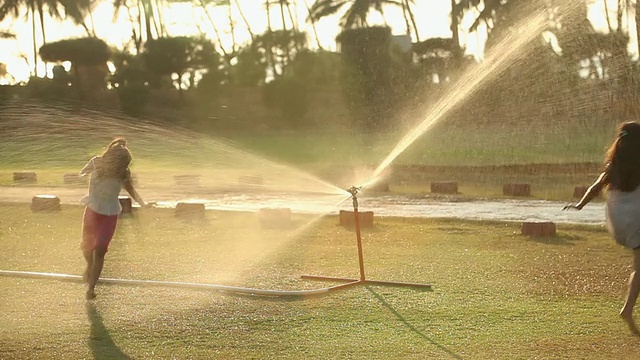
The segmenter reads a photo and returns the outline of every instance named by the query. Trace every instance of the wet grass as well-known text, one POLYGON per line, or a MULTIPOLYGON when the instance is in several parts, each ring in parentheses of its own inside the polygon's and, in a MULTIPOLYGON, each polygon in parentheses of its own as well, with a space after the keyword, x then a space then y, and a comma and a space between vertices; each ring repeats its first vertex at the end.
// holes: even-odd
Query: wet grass
MULTIPOLYGON (((367 279, 431 283, 432 291, 378 286, 359 286, 312 298, 278 298, 193 290, 100 284, 96 301, 87 304, 80 284, 57 281, 0 277, 0 359, 91 358, 345 359, 559 359, 631 359, 640 356, 639 340, 631 336, 616 314, 622 303, 631 261, 629 253, 615 244, 602 227, 559 225, 556 238, 532 239, 519 234, 519 224, 439 219, 376 218, 374 229, 362 230, 367 279)), ((200 282, 269 289, 313 289, 329 285, 300 279, 302 274, 358 278, 358 265, 354 232, 338 226, 336 215, 316 220, 295 214, 291 228, 262 228, 255 214, 236 212, 207 212, 205 221, 176 219, 171 209, 145 209, 122 219, 108 255, 104 277, 200 282), (303 232, 295 230, 310 223, 303 232)), ((0 269, 80 274, 84 263, 78 248, 82 208, 69 205, 55 213, 31 213, 28 204, 0 204, 0 269)))

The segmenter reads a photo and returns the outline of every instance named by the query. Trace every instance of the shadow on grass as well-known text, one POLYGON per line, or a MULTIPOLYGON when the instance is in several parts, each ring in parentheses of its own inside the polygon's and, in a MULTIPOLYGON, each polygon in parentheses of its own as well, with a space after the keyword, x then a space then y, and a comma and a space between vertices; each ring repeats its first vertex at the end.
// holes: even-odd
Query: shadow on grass
POLYGON ((584 237, 579 236, 575 235, 563 234, 559 234, 551 237, 526 237, 526 239, 537 242, 543 244, 552 245, 556 245, 575 246, 574 242, 581 241, 579 240, 584 240, 584 237))
POLYGON ((385 300, 382 295, 381 295, 368 286, 365 286, 369 292, 370 292, 399 320, 413 332, 421 338, 427 341, 454 359, 463 359, 461 356, 448 349, 448 348, 429 337, 410 323, 388 303, 385 300))
POLYGON ((128 355, 123 352, 115 343, 111 337, 108 330, 104 325, 102 317, 97 310, 94 302, 88 301, 86 304, 86 310, 88 319, 90 323, 90 331, 88 340, 88 344, 95 359, 131 359, 128 355))

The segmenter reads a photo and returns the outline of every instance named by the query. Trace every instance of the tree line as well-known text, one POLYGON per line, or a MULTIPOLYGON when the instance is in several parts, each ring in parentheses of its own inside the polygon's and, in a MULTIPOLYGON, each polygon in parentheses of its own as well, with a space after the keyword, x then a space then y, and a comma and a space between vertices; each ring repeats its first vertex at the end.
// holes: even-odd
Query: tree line
MULTIPOLYGON (((544 105, 552 116, 593 116, 590 108, 608 109, 606 116, 618 119, 637 115, 636 105, 639 99, 637 59, 631 56, 640 52, 629 48, 630 36, 638 33, 640 26, 632 27, 627 20, 631 14, 640 17, 640 1, 622 0, 604 2, 608 32, 597 32, 588 20, 586 3, 564 0, 451 0, 450 22, 452 33, 450 38, 420 39, 412 0, 318 0, 307 6, 311 35, 301 30, 289 0, 271 0, 264 4, 266 18, 271 20, 271 11, 278 11, 282 19, 279 29, 269 22, 265 33, 254 33, 238 0, 196 0, 196 4, 206 13, 214 31, 213 35, 172 36, 165 30, 162 0, 116 0, 114 9, 126 9, 131 18, 131 42, 122 48, 114 48, 95 36, 92 11, 96 0, 1 0, 0 20, 11 14, 16 16, 26 9, 34 22, 39 18, 44 43, 35 52, 43 62, 58 64, 71 62, 70 72, 60 65, 54 67, 53 79, 32 78, 24 87, 29 95, 40 99, 71 100, 89 103, 111 96, 116 98, 120 109, 133 115, 144 115, 150 104, 201 110, 198 116, 211 112, 217 100, 235 94, 257 93, 265 111, 271 111, 288 126, 300 126, 314 109, 342 104, 352 122, 366 129, 393 126, 404 109, 440 96, 461 76, 472 76, 476 60, 467 53, 460 36, 481 32, 486 34, 486 51, 494 51, 496 41, 525 23, 530 13, 545 12, 549 23, 523 60, 511 63, 505 73, 467 101, 465 108, 473 108, 478 117, 512 116, 515 110, 536 112, 535 107, 544 105), (214 6, 233 8, 240 13, 251 38, 247 43, 223 46, 219 28, 209 11, 214 6), (66 21, 73 21, 85 29, 86 37, 46 43, 43 15, 45 11, 66 21), (325 51, 314 34, 316 21, 343 12, 338 52, 325 51), (400 7, 405 18, 407 36, 400 38, 393 35, 389 26, 372 25, 367 21, 372 10, 383 14, 388 5, 400 7)), ((0 96, 6 99, 25 90, 4 86, 0 96)), ((11 37, 10 31, 3 31, 2 36, 11 37)))

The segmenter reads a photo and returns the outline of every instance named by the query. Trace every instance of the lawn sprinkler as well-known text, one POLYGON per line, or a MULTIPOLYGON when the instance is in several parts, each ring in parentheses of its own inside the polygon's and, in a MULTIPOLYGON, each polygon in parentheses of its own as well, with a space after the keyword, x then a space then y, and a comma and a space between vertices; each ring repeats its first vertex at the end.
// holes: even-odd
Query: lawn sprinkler
POLYGON ((345 191, 351 194, 351 196, 353 205, 355 221, 355 229, 357 244, 359 265, 360 279, 341 278, 310 275, 302 275, 303 279, 313 280, 332 281, 347 282, 344 284, 331 287, 330 290, 342 289, 354 285, 367 285, 365 284, 390 286, 409 287, 428 289, 432 288, 430 284, 412 283, 383 281, 373 280, 367 280, 365 276, 363 251, 360 224, 360 218, 358 210, 358 203, 357 194, 364 188, 361 186, 359 187, 353 186, 345 191))
MULTIPOLYGON (((270 290, 213 284, 193 283, 147 280, 101 278, 97 281, 102 284, 109 284, 154 287, 163 287, 187 289, 198 289, 254 295, 281 297, 302 297, 323 295, 338 289, 342 289, 354 285, 364 285, 368 284, 375 285, 410 287, 426 289, 430 289, 431 285, 426 284, 367 280, 365 276, 359 212, 357 194, 364 188, 353 186, 346 190, 350 194, 353 201, 360 273, 360 279, 329 277, 306 275, 302 275, 303 279, 321 280, 345 283, 319 289, 303 290, 270 290)), ((80 283, 84 282, 83 277, 79 275, 8 270, 0 270, 0 277, 5 276, 23 278, 48 279, 80 283)))

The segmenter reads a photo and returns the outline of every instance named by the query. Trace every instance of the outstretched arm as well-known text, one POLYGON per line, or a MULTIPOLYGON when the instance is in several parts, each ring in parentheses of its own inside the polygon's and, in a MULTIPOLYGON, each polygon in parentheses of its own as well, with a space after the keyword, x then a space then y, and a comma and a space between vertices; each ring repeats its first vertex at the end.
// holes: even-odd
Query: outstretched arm
POLYGON ((137 192, 133 186, 131 181, 131 177, 129 176, 125 181, 123 185, 125 189, 130 195, 141 207, 145 207, 146 205, 145 203, 137 192))
POLYGON ((608 177, 606 172, 602 172, 598 178, 587 190, 581 199, 577 204, 571 204, 564 207, 563 210, 571 209, 575 209, 580 210, 601 192, 603 188, 607 185, 608 181, 608 177))
POLYGON ((88 163, 81 169, 79 174, 82 176, 84 176, 91 173, 94 169, 95 171, 95 161, 96 157, 91 158, 88 163))

